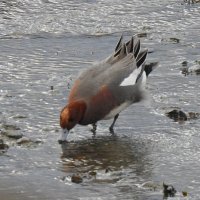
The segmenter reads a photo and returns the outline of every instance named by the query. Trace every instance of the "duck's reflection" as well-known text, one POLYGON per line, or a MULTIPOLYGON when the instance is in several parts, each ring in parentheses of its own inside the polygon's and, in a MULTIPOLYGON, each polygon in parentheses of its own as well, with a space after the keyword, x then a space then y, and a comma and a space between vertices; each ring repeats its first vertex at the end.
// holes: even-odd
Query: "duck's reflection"
POLYGON ((101 170, 109 171, 116 171, 124 169, 129 169, 133 170, 139 176, 145 175, 149 176, 151 172, 151 160, 148 159, 148 146, 147 148, 148 143, 137 141, 134 142, 128 138, 123 138, 115 136, 98 137, 88 140, 79 141, 75 142, 71 142, 65 143, 61 145, 63 153, 61 158, 62 158, 63 163, 62 167, 62 171, 75 173, 74 172, 84 173, 85 172, 101 170))

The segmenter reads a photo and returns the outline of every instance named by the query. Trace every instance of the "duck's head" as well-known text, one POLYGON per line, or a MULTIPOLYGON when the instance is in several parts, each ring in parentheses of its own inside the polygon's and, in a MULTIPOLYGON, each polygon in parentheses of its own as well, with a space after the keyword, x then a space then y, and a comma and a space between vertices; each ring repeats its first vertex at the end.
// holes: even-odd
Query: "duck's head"
POLYGON ((63 139, 63 136, 61 140, 66 140, 66 137, 69 131, 70 130, 77 124, 81 121, 85 113, 86 107, 86 103, 83 101, 73 101, 75 102, 70 102, 68 105, 63 108, 60 114, 60 125, 63 131, 64 136, 65 135, 63 139))

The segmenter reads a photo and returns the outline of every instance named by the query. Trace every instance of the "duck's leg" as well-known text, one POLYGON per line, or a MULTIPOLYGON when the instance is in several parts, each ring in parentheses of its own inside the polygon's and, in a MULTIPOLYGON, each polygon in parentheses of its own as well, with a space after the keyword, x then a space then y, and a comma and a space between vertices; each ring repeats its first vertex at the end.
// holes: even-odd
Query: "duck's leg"
POLYGON ((94 123, 92 125, 93 129, 92 127, 91 131, 94 135, 96 133, 97 125, 98 124, 94 123))
POLYGON ((114 129, 113 128, 118 117, 119 117, 119 113, 116 115, 115 115, 114 119, 110 127, 109 128, 110 133, 114 133, 114 129))

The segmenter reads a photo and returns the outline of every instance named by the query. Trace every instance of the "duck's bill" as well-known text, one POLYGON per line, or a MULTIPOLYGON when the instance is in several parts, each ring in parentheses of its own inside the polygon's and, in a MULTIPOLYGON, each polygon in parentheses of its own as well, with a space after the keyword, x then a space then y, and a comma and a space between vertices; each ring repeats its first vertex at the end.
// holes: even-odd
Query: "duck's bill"
POLYGON ((70 132, 66 129, 62 129, 62 131, 60 139, 58 141, 59 145, 60 144, 67 142, 67 137, 69 133, 70 132))

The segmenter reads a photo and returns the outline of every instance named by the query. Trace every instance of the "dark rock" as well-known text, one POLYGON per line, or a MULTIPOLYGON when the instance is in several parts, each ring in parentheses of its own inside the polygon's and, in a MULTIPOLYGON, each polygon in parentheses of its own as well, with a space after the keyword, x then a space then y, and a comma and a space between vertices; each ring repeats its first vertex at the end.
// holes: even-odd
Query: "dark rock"
POLYGON ((145 37, 147 37, 147 33, 145 32, 141 33, 139 33, 136 35, 140 38, 145 37))
POLYGON ((171 111, 166 113, 166 117, 167 116, 177 122, 187 121, 188 120, 192 120, 199 119, 200 115, 200 113, 192 112, 190 112, 186 113, 180 110, 175 109, 171 111))
POLYGON ((170 41, 174 43, 180 43, 180 39, 176 38, 170 38, 170 41))
POLYGON ((107 167, 109 168, 106 168, 105 173, 111 172, 112 171, 111 168, 107 167))
POLYGON ((60 145, 64 145, 68 144, 68 141, 64 141, 59 139, 58 142, 60 145))
POLYGON ((3 126, 2 127, 7 130, 20 130, 20 128, 14 125, 10 124, 3 124, 3 126))
POLYGON ((22 138, 23 134, 21 133, 20 132, 20 128, 14 125, 6 124, 5 123, 2 127, 4 128, 1 130, 1 134, 9 138, 14 139, 18 139, 22 138))
POLYGON ((7 98, 12 98, 14 96, 7 94, 4 96, 7 98))
POLYGON ((163 183, 163 191, 164 199, 168 197, 174 197, 177 191, 175 189, 172 185, 167 185, 163 183))
POLYGON ((151 30, 153 28, 149 26, 144 26, 143 25, 142 30, 146 31, 147 30, 151 30))
POLYGON ((97 172, 95 171, 90 171, 89 174, 91 176, 96 176, 97 174, 97 172))
POLYGON ((183 75, 184 73, 185 76, 189 74, 188 66, 188 62, 186 61, 184 61, 181 63, 182 65, 181 71, 183 75))
POLYGON ((7 131, 2 131, 2 134, 7 137, 13 139, 17 139, 15 140, 22 138, 23 136, 24 135, 17 131, 13 131, 5 130, 7 131))
POLYGON ((188 75, 189 75, 189 71, 188 67, 184 67, 181 69, 181 73, 185 75, 185 76, 188 75))
POLYGON ((13 119, 23 119, 27 118, 27 116, 19 115, 15 115, 17 116, 13 116, 13 119))
POLYGON ((190 74, 193 74, 200 75, 200 65, 199 64, 195 64, 191 66, 191 68, 190 66, 188 70, 190 74))
POLYGON ((182 191, 182 195, 185 197, 189 196, 187 195, 189 194, 185 191, 182 191))
POLYGON ((42 143, 42 141, 40 140, 33 140, 29 138, 25 137, 23 137, 19 139, 16 141, 17 144, 22 146, 29 147, 36 147, 37 145, 42 143))
POLYGON ((187 66, 188 64, 188 62, 187 61, 183 61, 182 64, 182 66, 187 66))
POLYGON ((200 61, 198 60, 195 61, 196 64, 200 65, 200 61))
POLYGON ((82 177, 78 174, 73 174, 71 178, 71 181, 74 183, 78 183, 76 184, 81 183, 83 182, 83 181, 82 177))
POLYGON ((189 67, 187 61, 182 62, 182 66, 181 70, 182 74, 187 75, 191 74, 191 75, 193 74, 200 75, 200 61, 197 60, 190 66, 189 67))
POLYGON ((6 145, 2 139, 0 139, 0 152, 5 152, 9 147, 7 144, 6 145))
POLYGON ((147 189, 151 191, 160 191, 162 188, 163 187, 159 184, 151 181, 147 181, 149 182, 146 182, 141 185, 143 189, 144 188, 147 189))
POLYGON ((200 115, 199 113, 192 112, 188 112, 188 118, 191 119, 198 119, 200 115))
POLYGON ((31 139, 30 139, 26 137, 23 137, 19 139, 15 142, 20 145, 30 143, 32 142, 31 139))
POLYGON ((200 0, 184 0, 185 3, 191 4, 200 3, 200 0))
POLYGON ((186 114, 187 113, 182 112, 184 111, 178 110, 173 110, 165 114, 167 115, 167 116, 175 121, 186 121, 188 118, 186 114))
POLYGON ((196 69, 195 72, 197 75, 200 75, 200 69, 196 69))

